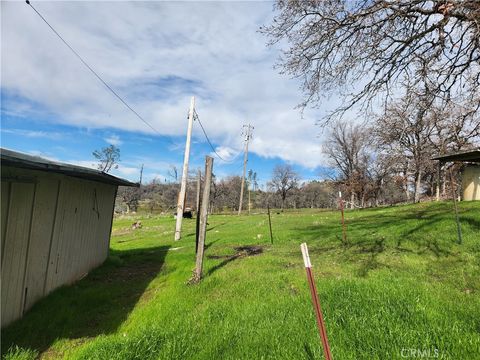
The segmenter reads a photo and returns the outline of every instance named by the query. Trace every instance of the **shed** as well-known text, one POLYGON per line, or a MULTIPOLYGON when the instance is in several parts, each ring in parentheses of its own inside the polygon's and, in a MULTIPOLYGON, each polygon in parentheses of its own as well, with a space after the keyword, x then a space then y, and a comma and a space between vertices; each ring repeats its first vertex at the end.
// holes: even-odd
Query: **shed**
MULTIPOLYGON (((462 200, 467 201, 480 200, 480 148, 477 149, 466 151, 446 154, 437 156, 431 159, 439 161, 439 167, 442 163, 449 162, 461 162, 465 164, 465 166, 462 172, 462 200)), ((438 190, 437 191, 437 199, 438 197, 438 190)), ((436 188, 438 189, 438 183, 436 188)))
POLYGON ((5 149, 0 149, 1 157, 1 323, 2 327, 21 317, 33 304, 59 286, 72 283, 82 277, 105 260, 108 254, 115 199, 118 186, 139 186, 133 183, 93 169, 52 161, 5 149))

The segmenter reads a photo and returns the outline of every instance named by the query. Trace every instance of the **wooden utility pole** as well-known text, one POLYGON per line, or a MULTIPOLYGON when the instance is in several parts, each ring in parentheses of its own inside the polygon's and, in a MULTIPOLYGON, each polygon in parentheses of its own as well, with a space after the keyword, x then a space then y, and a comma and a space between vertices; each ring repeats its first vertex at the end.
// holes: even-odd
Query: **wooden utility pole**
POLYGON ((200 220, 200 225, 198 237, 199 240, 198 243, 196 261, 196 265, 193 282, 197 282, 201 280, 202 274, 204 251, 205 242, 206 234, 206 229, 208 217, 209 200, 212 177, 213 159, 212 157, 206 156, 205 175, 203 194, 201 205, 200 220))
POLYGON ((200 217, 201 197, 201 171, 199 168, 197 178, 197 184, 196 205, 196 213, 197 211, 196 218, 196 254, 198 250, 199 228, 200 230, 200 217))
POLYGON ((186 143, 182 176, 180 192, 178 197, 177 210, 176 226, 175 235, 175 241, 180 240, 181 236, 181 231, 183 216, 185 201, 187 183, 188 171, 189 156, 190 152, 191 136, 193 124, 195 102, 195 98, 192 96, 191 100, 188 118, 188 122, 186 143))
POLYGON ((141 187, 143 176, 144 164, 141 165, 140 175, 139 182, 139 183, 141 187))
POLYGON ((240 197, 239 204, 238 215, 241 215, 243 199, 244 188, 245 182, 246 172, 246 168, 248 160, 248 147, 250 138, 251 138, 254 127, 249 124, 243 126, 244 130, 245 140, 244 163, 243 169, 243 173, 241 185, 240 197))

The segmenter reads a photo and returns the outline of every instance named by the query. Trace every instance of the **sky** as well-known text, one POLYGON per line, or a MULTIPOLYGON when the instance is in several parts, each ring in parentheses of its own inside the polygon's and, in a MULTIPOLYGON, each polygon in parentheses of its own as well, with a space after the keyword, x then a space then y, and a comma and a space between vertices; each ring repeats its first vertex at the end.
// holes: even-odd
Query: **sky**
POLYGON ((262 26, 270 23, 274 15, 273 2, 63 2, 32 1, 33 5, 98 74, 147 121, 155 128, 155 132, 142 122, 99 82, 24 1, 1 1, 1 146, 7 148, 56 160, 90 167, 94 166, 93 151, 113 144, 120 148, 121 162, 113 174, 138 182, 140 168, 144 163, 144 180, 172 181, 169 172, 172 166, 181 169, 184 155, 188 110, 191 96, 195 96, 197 113, 216 150, 228 162, 216 158, 195 121, 193 130, 190 170, 203 169, 206 154, 214 157, 214 172, 217 178, 241 174, 243 158, 242 124, 254 125, 247 168, 257 172, 261 185, 271 178, 272 169, 279 164, 290 163, 305 181, 324 178, 329 171, 328 163, 321 150, 322 130, 314 123, 334 105, 327 102, 318 110, 307 110, 302 114, 296 107, 302 98, 298 80, 279 73, 280 69, 274 67, 280 54, 279 48, 266 46, 268 39, 257 30, 262 26))

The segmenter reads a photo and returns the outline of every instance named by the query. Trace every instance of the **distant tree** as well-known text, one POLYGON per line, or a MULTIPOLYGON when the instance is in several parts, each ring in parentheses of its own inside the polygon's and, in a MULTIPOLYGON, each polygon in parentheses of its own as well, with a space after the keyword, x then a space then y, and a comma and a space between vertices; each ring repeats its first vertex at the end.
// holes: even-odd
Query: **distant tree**
POLYGON ((175 183, 179 182, 178 181, 178 170, 176 166, 172 164, 169 166, 168 175, 171 179, 172 178, 175 183))
POLYGON ((327 207, 331 205, 330 200, 330 195, 332 191, 328 182, 311 181, 307 183, 302 186, 301 190, 304 196, 301 206, 302 207, 316 208, 327 207))
POLYGON ((98 170, 108 173, 112 168, 117 170, 118 166, 118 162, 120 161, 120 149, 114 145, 110 145, 110 146, 103 148, 99 150, 95 150, 92 154, 98 162, 97 167, 98 170))
POLYGON ((257 173, 255 172, 254 171, 252 179, 253 181, 253 187, 254 191, 257 191, 258 189, 258 182, 257 173))
POLYGON ((290 165, 278 165, 273 169, 272 179, 269 184, 276 192, 280 194, 281 200, 281 209, 283 210, 285 205, 285 201, 289 192, 293 189, 297 187, 299 180, 299 176, 293 169, 290 165))
MULTIPOLYGON (((214 205, 217 209, 222 210, 227 209, 232 210, 238 210, 238 195, 240 192, 241 184, 242 180, 240 176, 232 176, 225 178, 221 179, 215 182, 214 189, 215 193, 214 197, 215 197, 214 205)), ((244 201, 248 200, 247 199, 247 192, 244 193, 244 201)))
POLYGON ((415 82, 426 73, 433 81, 432 92, 442 99, 448 100, 461 93, 478 100, 480 92, 480 0, 349 0, 299 1, 277 0, 276 5, 277 14, 270 25, 261 29, 270 39, 270 43, 289 44, 280 61, 282 72, 301 79, 305 99, 301 105, 318 105, 324 97, 334 94, 341 95, 344 101, 334 113, 342 114, 356 104, 361 104, 366 108, 376 97, 388 103, 401 80, 410 79, 415 82))
POLYGON ((329 158, 331 166, 337 170, 337 180, 344 184, 344 190, 350 194, 350 207, 353 209, 356 199, 365 199, 365 189, 367 181, 367 169, 369 165, 370 157, 370 149, 368 148, 371 142, 368 131, 364 126, 340 121, 330 124, 330 132, 324 145, 324 151, 329 158))
POLYGON ((121 197, 120 198, 122 202, 127 208, 127 213, 130 213, 131 211, 136 212, 138 208, 140 197, 140 193, 138 188, 126 187, 120 186, 118 189, 117 197, 121 197))

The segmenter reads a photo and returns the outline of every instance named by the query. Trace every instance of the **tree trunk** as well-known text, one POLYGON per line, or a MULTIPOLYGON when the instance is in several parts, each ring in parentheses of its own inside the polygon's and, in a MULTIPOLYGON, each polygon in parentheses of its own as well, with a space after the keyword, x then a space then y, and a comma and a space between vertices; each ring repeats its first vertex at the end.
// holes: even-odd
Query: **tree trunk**
POLYGON ((421 181, 421 174, 422 176, 421 170, 417 170, 415 174, 415 186, 414 199, 414 203, 418 203, 420 200, 421 181))
POLYGON ((355 194, 352 190, 351 195, 351 201, 350 208, 353 209, 354 209, 355 194))
POLYGON ((446 175, 446 168, 443 172, 443 174, 442 179, 443 177, 442 186, 442 197, 445 198, 446 196, 446 182, 447 184, 446 175))

